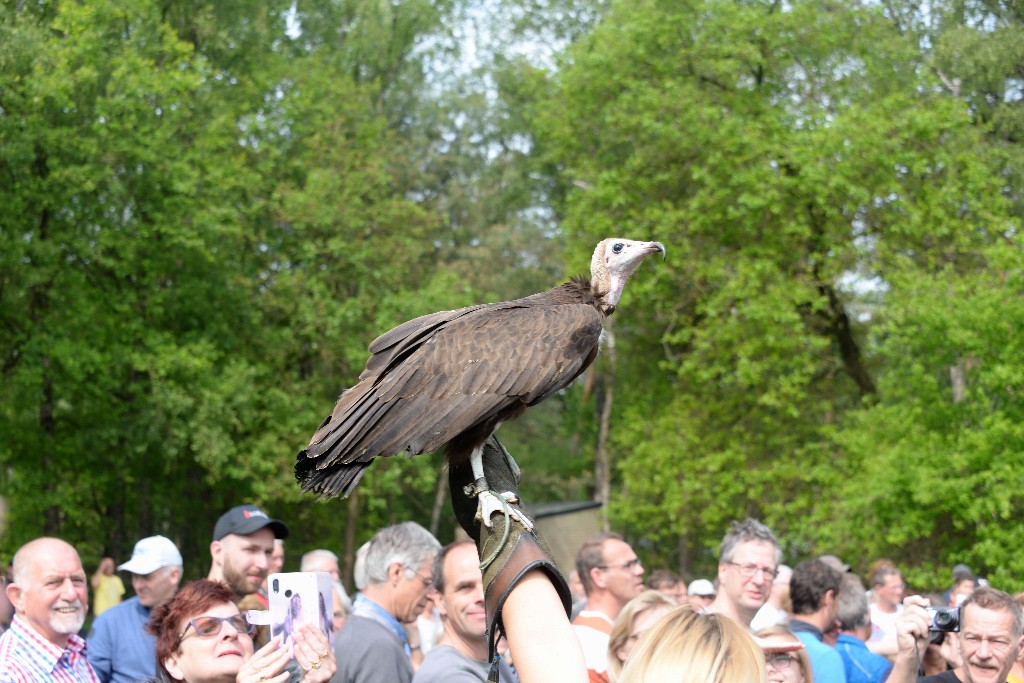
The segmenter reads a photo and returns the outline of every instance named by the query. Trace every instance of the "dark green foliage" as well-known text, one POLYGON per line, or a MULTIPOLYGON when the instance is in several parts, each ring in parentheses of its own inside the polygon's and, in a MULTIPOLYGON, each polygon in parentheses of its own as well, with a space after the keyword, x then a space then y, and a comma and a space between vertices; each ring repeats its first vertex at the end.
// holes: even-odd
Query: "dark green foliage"
MULTIPOLYGON (((1017 409, 1012 388, 975 407, 967 431, 961 417, 991 373, 1013 354, 987 315, 1008 315, 1009 330, 1019 325, 1011 306, 1020 265, 1018 186, 1005 139, 991 135, 978 106, 940 90, 936 68, 950 78, 971 65, 941 66, 943 51, 920 51, 919 34, 902 34, 876 6, 841 3, 618 3, 600 25, 569 52, 554 91, 537 104, 534 121, 541 149, 559 164, 565 233, 585 243, 622 225, 668 243, 672 267, 633 284, 617 328, 631 348, 620 353, 619 375, 638 379, 620 383, 612 440, 622 479, 612 516, 646 547, 654 564, 714 575, 713 550, 730 520, 755 515, 773 524, 793 563, 814 552, 840 552, 863 570, 877 556, 893 557, 922 585, 940 585, 952 563, 965 560, 1014 587, 1017 507, 1001 493, 1007 468, 1019 467, 1021 448, 1005 431, 1017 409), (969 398, 956 405, 947 381, 926 396, 905 391, 921 380, 941 378, 958 362, 965 367, 969 398)), ((1003 100, 1016 81, 1015 110, 1020 110, 1019 81, 1008 80, 1009 58, 984 90, 1003 100)), ((1002 32, 963 26, 978 45, 1002 46, 1002 32)))
MULTIPOLYGON (((297 493, 291 463, 343 389, 356 381, 372 338, 406 319, 437 310, 528 295, 586 271, 593 245, 608 234, 663 241, 668 263, 645 265, 633 279, 615 316, 615 365, 605 354, 586 379, 502 430, 501 439, 524 468, 527 502, 595 496, 593 468, 603 404, 613 394, 609 451, 613 465, 612 525, 630 536, 648 564, 710 575, 716 546, 729 520, 753 514, 774 526, 792 563, 818 552, 835 551, 861 571, 877 556, 896 559, 916 587, 938 587, 954 562, 967 562, 1003 587, 1019 590, 1020 482, 1024 451, 1021 349, 1022 112, 1020 8, 1007 2, 876 3, 834 2, 402 2, 169 2, 164 1, 0 3, 0 491, 10 508, 0 547, 4 554, 43 532, 74 541, 90 567, 104 552, 124 561, 137 537, 164 532, 182 545, 190 576, 204 575, 212 521, 228 506, 256 502, 293 525, 288 568, 311 546, 350 553, 381 524, 434 517, 441 456, 382 459, 369 470, 354 501, 318 503, 297 493), (458 55, 472 29, 492 39, 470 64, 458 55)), ((447 507, 438 516, 442 541, 455 529, 447 507)))

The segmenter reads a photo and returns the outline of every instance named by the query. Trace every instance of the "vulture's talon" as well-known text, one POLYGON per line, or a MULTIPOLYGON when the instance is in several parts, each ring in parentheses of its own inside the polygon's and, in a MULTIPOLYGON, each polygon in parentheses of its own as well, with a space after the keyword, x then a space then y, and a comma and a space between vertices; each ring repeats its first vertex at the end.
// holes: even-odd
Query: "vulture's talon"
POLYGON ((534 528, 533 522, 523 513, 519 510, 510 506, 510 504, 518 504, 520 499, 512 492, 495 493, 489 490, 480 492, 478 499, 478 505, 476 519, 488 527, 493 527, 492 516, 496 513, 511 517, 527 530, 532 532, 534 528))

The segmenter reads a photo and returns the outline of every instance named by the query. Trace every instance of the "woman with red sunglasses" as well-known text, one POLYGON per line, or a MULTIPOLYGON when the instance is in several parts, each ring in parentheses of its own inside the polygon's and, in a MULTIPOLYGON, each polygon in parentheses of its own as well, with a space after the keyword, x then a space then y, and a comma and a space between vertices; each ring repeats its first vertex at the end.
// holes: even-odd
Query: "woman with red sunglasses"
POLYGON ((254 628, 238 610, 233 592, 224 584, 207 580, 199 580, 187 584, 169 601, 154 610, 147 628, 156 637, 157 681, 180 681, 184 683, 283 683, 291 677, 287 666, 292 657, 301 669, 303 683, 326 683, 336 671, 333 653, 328 640, 320 630, 307 623, 294 632, 294 648, 282 647, 280 635, 274 638, 265 646, 255 653, 252 638, 254 628))

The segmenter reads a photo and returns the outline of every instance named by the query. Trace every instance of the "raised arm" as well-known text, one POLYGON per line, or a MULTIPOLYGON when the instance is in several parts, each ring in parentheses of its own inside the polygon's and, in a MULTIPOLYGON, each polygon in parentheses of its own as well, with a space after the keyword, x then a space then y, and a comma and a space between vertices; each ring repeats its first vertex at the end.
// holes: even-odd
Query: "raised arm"
MULTIPOLYGON (((481 560, 492 662, 500 630, 506 635, 520 683, 547 683, 551 681, 587 683, 588 677, 581 647, 568 618, 571 608, 571 600, 567 584, 551 558, 535 527, 530 531, 516 517, 496 512, 491 516, 491 526, 483 525, 475 517, 477 509, 476 498, 478 482, 473 475, 469 462, 451 467, 450 478, 453 507, 461 525, 476 542, 481 560)), ((497 491, 518 493, 519 471, 508 452, 493 438, 484 445, 483 465, 486 482, 497 491)), ((517 497, 507 503, 524 516, 517 497)), ((496 667, 492 667, 490 680, 496 680, 496 667)))
POLYGON ((915 683, 918 679, 918 674, 924 653, 930 641, 929 623, 924 609, 931 604, 924 597, 914 595, 906 597, 903 602, 904 610, 896 621, 896 635, 897 651, 894 665, 887 679, 887 683, 915 683))

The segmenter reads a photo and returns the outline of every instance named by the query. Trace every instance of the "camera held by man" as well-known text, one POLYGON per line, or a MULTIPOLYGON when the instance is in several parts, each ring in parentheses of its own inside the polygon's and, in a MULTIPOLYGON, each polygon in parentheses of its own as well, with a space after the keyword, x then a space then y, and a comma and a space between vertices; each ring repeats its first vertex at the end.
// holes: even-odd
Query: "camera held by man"
POLYGON ((960 631, 960 607, 931 607, 925 609, 929 623, 929 631, 943 633, 960 631))

